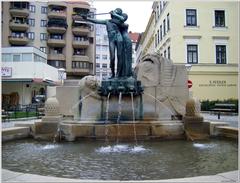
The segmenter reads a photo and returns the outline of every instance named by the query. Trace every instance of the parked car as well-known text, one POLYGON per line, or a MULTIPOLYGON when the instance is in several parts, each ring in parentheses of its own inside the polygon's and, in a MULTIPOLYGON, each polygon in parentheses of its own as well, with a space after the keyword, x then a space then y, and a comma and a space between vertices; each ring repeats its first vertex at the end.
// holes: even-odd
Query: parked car
POLYGON ((36 95, 34 98, 33 96, 32 103, 44 103, 46 98, 46 96, 44 95, 36 95))

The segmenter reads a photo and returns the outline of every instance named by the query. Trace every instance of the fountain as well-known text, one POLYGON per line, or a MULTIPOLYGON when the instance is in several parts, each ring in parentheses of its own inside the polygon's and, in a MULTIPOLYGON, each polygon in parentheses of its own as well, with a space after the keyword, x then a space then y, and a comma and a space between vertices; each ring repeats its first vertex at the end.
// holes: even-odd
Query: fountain
MULTIPOLYGON (((140 180, 195 176, 199 175, 214 174, 224 171, 236 170, 237 166, 237 146, 235 142, 210 140, 210 137, 219 135, 216 131, 215 126, 223 124, 213 124, 204 120, 200 113, 199 102, 195 99, 190 98, 187 86, 187 72, 185 66, 173 64, 171 60, 162 57, 156 52, 142 57, 135 70, 134 74, 127 72, 127 63, 124 69, 120 69, 118 76, 107 79, 99 83, 95 76, 86 76, 75 83, 66 81, 64 85, 55 87, 49 90, 48 98, 45 104, 45 115, 40 122, 30 125, 31 136, 36 140, 23 140, 3 145, 3 166, 12 170, 19 170, 18 161, 22 162, 19 167, 27 166, 20 171, 27 171, 29 166, 33 173, 66 177, 86 179, 121 180, 140 180), (226 150, 221 152, 222 146, 227 146, 226 150), (15 151, 20 152, 16 158, 15 155, 15 151), (217 161, 222 157, 222 162, 217 161), (207 141, 197 141, 203 139, 207 141), (212 162, 216 166, 211 166, 212 162), (191 155, 192 160, 188 159, 191 155)), ((128 44, 126 35, 122 33, 125 40, 128 44)))

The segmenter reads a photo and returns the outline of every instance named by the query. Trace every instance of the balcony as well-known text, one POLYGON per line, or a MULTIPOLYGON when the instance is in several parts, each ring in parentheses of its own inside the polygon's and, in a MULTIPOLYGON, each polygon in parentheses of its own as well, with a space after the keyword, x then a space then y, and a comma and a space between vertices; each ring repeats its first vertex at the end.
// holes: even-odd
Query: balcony
POLYGON ((93 74, 93 71, 87 68, 70 68, 70 70, 69 68, 67 72, 68 74, 69 75, 80 76, 84 76, 93 74))
POLYGON ((23 46, 28 44, 29 40, 26 36, 9 36, 9 43, 12 45, 23 46))
POLYGON ((72 60, 73 61, 88 61, 89 63, 89 57, 88 56, 80 55, 73 55, 72 60))
POLYGON ((51 53, 47 55, 48 60, 54 60, 65 61, 66 59, 65 60, 65 55, 63 54, 59 54, 51 53))
POLYGON ((47 42, 48 46, 53 47, 65 47, 66 42, 65 41, 64 39, 54 39, 50 38, 50 40, 49 38, 47 42))
POLYGON ((90 4, 87 2, 82 1, 78 1, 76 2, 72 2, 73 8, 73 9, 77 9, 77 8, 81 9, 85 9, 90 10, 90 4))
POLYGON ((62 19, 56 18, 51 18, 53 19, 49 19, 47 26, 47 29, 49 33, 57 33, 62 34, 66 32, 68 26, 66 22, 67 21, 62 19))
POLYGON ((67 16, 65 11, 56 11, 50 10, 48 13, 48 17, 49 19, 54 18, 62 19, 66 19, 66 15, 67 16))
POLYGON ((67 29, 64 27, 63 27, 56 25, 52 25, 47 27, 47 31, 50 33, 55 33, 64 34, 65 33, 67 29))
POLYGON ((11 7, 9 11, 12 16, 24 17, 28 17, 30 12, 29 13, 29 9, 25 8, 11 7))
POLYGON ((9 28, 14 31, 20 31, 24 32, 27 31, 28 27, 29 29, 29 24, 28 26, 27 22, 22 22, 14 21, 10 21, 9 28))
POLYGON ((87 48, 89 45, 89 41, 87 40, 83 41, 79 41, 75 40, 72 42, 73 48, 87 48))
POLYGON ((48 6, 57 6, 55 7, 59 6, 63 7, 67 7, 67 3, 66 2, 58 1, 49 1, 48 4, 48 6))
POLYGON ((78 27, 73 27, 72 30, 73 34, 76 35, 80 35, 87 36, 89 33, 90 32, 90 28, 86 26, 80 26, 78 27))

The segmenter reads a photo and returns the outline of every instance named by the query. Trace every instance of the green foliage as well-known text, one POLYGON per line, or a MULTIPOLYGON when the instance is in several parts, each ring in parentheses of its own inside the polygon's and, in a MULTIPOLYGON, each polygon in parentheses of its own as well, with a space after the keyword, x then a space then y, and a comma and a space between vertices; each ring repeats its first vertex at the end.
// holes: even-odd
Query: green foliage
POLYGON ((238 111, 238 99, 227 99, 225 100, 211 100, 213 101, 206 100, 202 100, 201 103, 201 110, 204 111, 208 111, 214 108, 216 103, 232 104, 235 104, 236 106, 236 111, 238 111))
POLYGON ((14 113, 10 113, 10 119, 13 118, 20 118, 31 117, 35 117, 36 116, 36 112, 28 112, 28 115, 26 112, 18 111, 16 113, 12 112, 14 113))

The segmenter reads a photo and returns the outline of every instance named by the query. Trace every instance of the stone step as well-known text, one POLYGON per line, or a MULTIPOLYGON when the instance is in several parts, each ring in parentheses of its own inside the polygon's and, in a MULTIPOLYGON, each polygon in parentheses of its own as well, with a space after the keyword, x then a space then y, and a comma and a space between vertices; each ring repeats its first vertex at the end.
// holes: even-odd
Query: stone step
POLYGON ((10 127, 12 128, 8 128, 2 129, 2 140, 3 142, 17 139, 24 138, 28 137, 30 134, 30 128, 28 127, 10 127))
POLYGON ((234 127, 226 126, 216 126, 216 130, 219 135, 222 136, 235 139, 239 139, 238 138, 239 129, 234 127))

